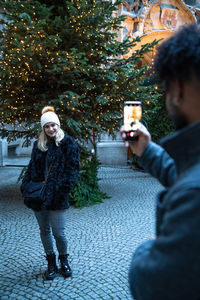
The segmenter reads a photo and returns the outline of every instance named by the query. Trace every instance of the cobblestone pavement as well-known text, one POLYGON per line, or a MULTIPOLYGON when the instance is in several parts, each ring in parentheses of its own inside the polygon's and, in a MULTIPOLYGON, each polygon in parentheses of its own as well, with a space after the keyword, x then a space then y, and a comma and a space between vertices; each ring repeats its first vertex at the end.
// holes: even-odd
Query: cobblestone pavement
POLYGON ((101 167, 99 173, 101 189, 112 197, 102 203, 87 208, 77 209, 70 207, 67 214, 68 224, 66 232, 69 244, 70 262, 73 272, 73 277, 65 279, 59 276, 52 281, 44 281, 42 274, 46 268, 46 262, 39 236, 39 231, 32 211, 24 206, 16 180, 22 167, 2 167, 0 171, 0 244, 1 251, 0 260, 0 300, 13 299, 17 300, 26 299, 36 300, 41 299, 64 299, 69 300, 73 299, 80 300, 101 299, 106 300, 131 299, 128 283, 128 269, 132 254, 139 244, 154 234, 154 212, 155 194, 162 189, 157 181, 145 173, 133 170, 128 167, 101 167))

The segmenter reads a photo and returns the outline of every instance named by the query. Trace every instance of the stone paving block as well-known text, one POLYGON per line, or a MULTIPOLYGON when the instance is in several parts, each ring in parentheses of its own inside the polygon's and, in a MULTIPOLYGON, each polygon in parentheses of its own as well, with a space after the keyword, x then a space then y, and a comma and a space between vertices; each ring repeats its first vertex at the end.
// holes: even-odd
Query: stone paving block
POLYGON ((105 199, 103 203, 79 210, 72 207, 67 211, 67 225, 66 232, 68 240, 70 255, 69 259, 73 272, 72 278, 64 279, 60 274, 51 282, 44 281, 43 274, 47 266, 39 235, 38 226, 32 211, 24 206, 16 180, 21 170, 20 168, 5 168, 0 168, 0 177, 5 179, 0 184, 0 243, 1 247, 0 266, 0 300, 13 299, 18 300, 23 299, 74 300, 88 300, 97 299, 109 300, 114 299, 131 300, 128 282, 128 269, 133 252, 140 243, 151 237, 154 233, 154 211, 155 195, 162 189, 159 183, 147 174, 124 167, 101 167, 99 171, 100 185, 101 189, 109 195, 111 199, 105 199))

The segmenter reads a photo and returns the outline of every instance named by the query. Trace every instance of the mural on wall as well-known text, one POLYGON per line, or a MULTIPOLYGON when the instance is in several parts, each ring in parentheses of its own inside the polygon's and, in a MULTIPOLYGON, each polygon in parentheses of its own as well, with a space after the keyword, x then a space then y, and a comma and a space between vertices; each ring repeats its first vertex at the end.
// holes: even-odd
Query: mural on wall
POLYGON ((181 0, 161 0, 157 1, 153 0, 128 0, 123 2, 119 9, 119 13, 126 16, 126 21, 124 21, 124 28, 121 34, 120 39, 133 39, 138 36, 142 37, 155 31, 169 31, 173 32, 177 30, 181 25, 188 24, 192 22, 197 22, 198 18, 197 17, 198 13, 197 12, 198 9, 187 5, 181 0))
POLYGON ((178 8, 172 5, 166 4, 164 3, 160 6, 161 10, 160 21, 163 26, 168 29, 175 29, 177 25, 178 14, 179 12, 178 8))
POLYGON ((129 12, 130 14, 135 15, 135 12, 139 12, 138 11, 141 7, 141 0, 131 0, 133 1, 129 0, 131 1, 124 1, 123 4, 123 11, 129 12))
POLYGON ((148 4, 148 0, 130 0, 128 1, 123 1, 123 10, 127 12, 128 12, 134 16, 138 14, 140 10, 143 6, 148 4))

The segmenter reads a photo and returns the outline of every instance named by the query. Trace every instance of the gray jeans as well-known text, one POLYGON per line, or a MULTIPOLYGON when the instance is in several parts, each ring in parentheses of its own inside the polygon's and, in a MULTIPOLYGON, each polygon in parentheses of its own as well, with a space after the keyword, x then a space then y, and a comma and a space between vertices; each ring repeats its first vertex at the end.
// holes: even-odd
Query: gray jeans
POLYGON ((63 255, 67 254, 67 240, 65 235, 66 219, 66 210, 43 210, 41 211, 34 211, 40 230, 40 234, 43 246, 46 254, 53 254, 54 252, 52 233, 55 239, 58 252, 63 255))

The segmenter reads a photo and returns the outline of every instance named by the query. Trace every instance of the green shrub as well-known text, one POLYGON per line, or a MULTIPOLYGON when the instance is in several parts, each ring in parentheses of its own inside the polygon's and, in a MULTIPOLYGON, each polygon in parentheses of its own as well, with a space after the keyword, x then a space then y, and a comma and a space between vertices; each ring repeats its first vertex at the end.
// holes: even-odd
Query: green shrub
POLYGON ((77 183, 73 189, 71 196, 70 202, 76 207, 80 208, 86 206, 93 205, 93 204, 102 202, 102 199, 109 198, 106 194, 100 191, 98 181, 99 183, 98 174, 98 169, 100 164, 98 160, 97 160, 95 156, 92 156, 88 158, 81 161, 81 168, 79 178, 77 183))
POLYGON ((163 94, 158 98, 154 98, 153 101, 149 101, 148 103, 144 102, 143 107, 143 116, 142 120, 143 124, 147 127, 150 133, 151 133, 152 141, 158 143, 161 138, 170 134, 174 131, 174 127, 172 122, 169 117, 165 106, 165 95, 163 94))

